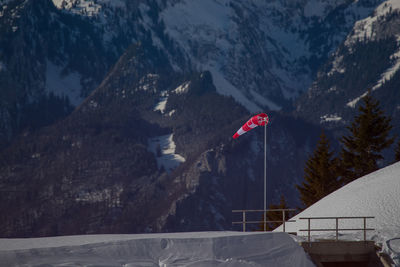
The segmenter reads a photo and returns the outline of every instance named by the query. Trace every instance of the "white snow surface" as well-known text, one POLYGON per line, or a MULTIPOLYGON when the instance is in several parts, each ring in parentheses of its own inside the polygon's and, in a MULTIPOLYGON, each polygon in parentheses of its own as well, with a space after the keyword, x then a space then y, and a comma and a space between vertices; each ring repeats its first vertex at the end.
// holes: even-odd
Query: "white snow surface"
POLYGON ((184 83, 176 88, 176 89, 173 90, 174 93, 179 94, 183 94, 188 92, 188 89, 190 85, 190 82, 186 82, 184 83))
MULTIPOLYGON (((301 217, 321 217, 344 216, 374 216, 374 219, 367 219, 367 228, 373 228, 376 230, 367 232, 367 239, 373 240, 383 245, 383 249, 390 255, 397 265, 400 265, 400 162, 399 162, 360 178, 350 183, 325 197, 299 214, 292 218, 295 222, 286 224, 286 228, 288 232, 296 232, 300 237, 307 234, 298 230, 303 229, 307 229, 307 221, 298 219, 301 217)), ((363 219, 347 220, 339 220, 339 228, 363 228, 363 219)), ((335 220, 311 220, 311 228, 326 228, 335 229, 335 220)), ((340 232, 340 239, 363 239, 363 231, 340 232)), ((335 232, 315 232, 313 238, 334 238, 335 232)), ((282 231, 281 226, 274 231, 282 231)))
MULTIPOLYGON (((163 113, 164 115, 165 111, 169 95, 169 92, 165 90, 160 93, 160 95, 159 102, 156 104, 153 110, 154 111, 160 111, 162 115, 163 113)), ((179 94, 183 94, 188 92, 190 86, 190 82, 186 82, 182 84, 175 89, 171 91, 172 93, 179 94)), ((170 116, 176 111, 173 110, 168 113, 169 117, 170 116)))
POLYGON ((361 96, 357 97, 354 99, 350 101, 346 104, 348 107, 355 108, 356 104, 364 97, 368 94, 368 90, 367 92, 363 93, 361 96))
POLYGON ((225 266, 236 267, 257 266, 308 267, 314 266, 300 246, 288 235, 284 233, 252 233, 230 232, 192 232, 188 233, 148 234, 126 235, 96 235, 55 237, 22 239, 0 239, 0 267, 23 266, 122 266, 126 267, 141 266, 165 267, 170 266, 225 266))
POLYGON ((175 168, 181 163, 185 162, 185 158, 178 154, 175 154, 175 150, 176 146, 173 140, 173 134, 170 134, 162 136, 154 137, 149 139, 149 151, 153 152, 156 156, 158 168, 165 167, 166 171, 170 171, 175 168), (161 154, 157 156, 157 149, 159 145, 161 154))
POLYGON ((166 91, 162 91, 160 97, 159 101, 156 105, 153 110, 155 111, 159 111, 163 114, 165 111, 166 106, 168 98, 168 92, 166 91))

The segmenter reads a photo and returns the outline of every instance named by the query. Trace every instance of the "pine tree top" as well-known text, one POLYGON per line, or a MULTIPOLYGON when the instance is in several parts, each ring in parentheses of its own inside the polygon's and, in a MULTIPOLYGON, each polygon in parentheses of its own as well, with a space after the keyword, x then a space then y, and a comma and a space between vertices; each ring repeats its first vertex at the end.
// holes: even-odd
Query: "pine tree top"
POLYGON ((300 185, 296 186, 299 191, 301 200, 304 205, 308 207, 317 201, 333 191, 338 187, 337 179, 338 175, 337 170, 337 160, 334 156, 334 153, 330 149, 330 143, 324 132, 322 131, 317 147, 307 161, 304 170, 305 175, 304 178, 304 182, 300 185))
POLYGON ((348 182, 378 169, 377 161, 384 158, 380 153, 383 149, 387 148, 394 142, 394 138, 389 138, 389 134, 392 127, 391 122, 391 118, 384 115, 384 113, 379 106, 379 101, 373 99, 369 93, 363 98, 363 102, 358 109, 359 112, 352 123, 346 128, 350 131, 349 135, 342 137, 341 142, 343 146, 341 154, 343 169, 344 167, 344 175, 348 182))

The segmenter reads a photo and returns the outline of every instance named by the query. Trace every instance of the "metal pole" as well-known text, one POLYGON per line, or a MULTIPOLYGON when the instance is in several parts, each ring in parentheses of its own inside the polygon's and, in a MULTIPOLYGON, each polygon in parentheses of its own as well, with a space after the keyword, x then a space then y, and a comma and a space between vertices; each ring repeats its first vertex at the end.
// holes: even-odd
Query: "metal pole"
POLYGON ((338 241, 338 218, 336 218, 336 241, 338 241))
POLYGON ((242 226, 243 232, 246 232, 246 213, 244 210, 242 215, 243 217, 243 225, 242 226))
POLYGON ((286 221, 285 215, 285 211, 283 208, 282 212, 283 224, 283 232, 287 232, 285 230, 285 219, 286 221))
MULTIPOLYGON (((266 139, 267 133, 266 128, 267 130, 267 126, 265 123, 264 129, 265 127, 264 134, 264 212, 266 212, 267 205, 266 202, 266 139)), ((264 221, 264 228, 266 232, 265 221, 264 219, 264 221)), ((266 213, 264 217, 265 219, 266 215, 266 213)))
POLYGON ((366 241, 366 217, 363 218, 364 226, 364 241, 366 241))

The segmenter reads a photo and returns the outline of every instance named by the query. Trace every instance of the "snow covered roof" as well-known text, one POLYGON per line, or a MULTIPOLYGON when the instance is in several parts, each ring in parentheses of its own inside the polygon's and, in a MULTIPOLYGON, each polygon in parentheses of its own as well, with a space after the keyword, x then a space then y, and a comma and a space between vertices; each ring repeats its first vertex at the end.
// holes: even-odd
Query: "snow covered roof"
MULTIPOLYGON (((308 232, 300 232, 299 229, 307 229, 307 220, 300 220, 301 217, 364 216, 373 216, 376 218, 367 220, 367 228, 374 228, 374 231, 368 231, 367 238, 382 244, 385 251, 389 253, 396 262, 400 265, 400 161, 356 180, 348 184, 325 197, 302 212, 293 218, 296 222, 286 224, 287 231, 292 232, 297 232, 298 235, 304 236, 308 232)), ((352 220, 344 219, 339 221, 339 228, 363 228, 363 219, 358 219, 352 220)), ((311 228, 335 228, 335 220, 311 220, 311 228)), ((363 239, 363 231, 347 232, 339 231, 340 234, 339 239, 363 239)), ((316 232, 315 238, 334 238, 336 232, 316 232)), ((282 231, 281 226, 274 231, 282 231)))
POLYGON ((296 222, 287 224, 287 228, 291 231, 296 232, 300 229, 306 227, 306 221, 299 220, 300 217, 337 216, 374 216, 375 218, 367 225, 379 229, 386 229, 389 227, 398 227, 400 232, 400 162, 399 162, 360 178, 348 184, 327 196, 305 210, 293 218, 296 222))

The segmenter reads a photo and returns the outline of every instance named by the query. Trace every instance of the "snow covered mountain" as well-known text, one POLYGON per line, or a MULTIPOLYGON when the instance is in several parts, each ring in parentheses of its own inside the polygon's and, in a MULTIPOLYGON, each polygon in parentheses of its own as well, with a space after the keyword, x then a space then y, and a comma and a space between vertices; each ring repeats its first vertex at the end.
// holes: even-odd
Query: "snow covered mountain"
POLYGON ((315 71, 342 41, 356 20, 366 17, 380 1, 328 1, 324 0, 294 1, 272 1, 252 3, 238 0, 177 1, 169 2, 164 1, 56 0, 46 0, 38 2, 31 0, 9 0, 1 2, 0 21, 1 27, 0 52, 0 72, 2 99, 0 110, 1 125, 0 132, 3 145, 27 127, 38 127, 49 124, 69 113, 73 107, 79 104, 104 78, 107 72, 127 47, 133 43, 153 44, 166 55, 174 70, 183 73, 210 71, 213 77, 213 82, 220 94, 232 96, 250 111, 269 110, 279 110, 291 107, 292 103, 312 82, 315 71), (51 108, 44 109, 45 104, 51 108))
POLYGON ((231 95, 253 112, 263 109, 276 110, 289 107, 291 102, 307 89, 311 83, 315 69, 320 65, 330 52, 338 46, 356 20, 365 16, 371 12, 375 1, 358 1, 353 2, 345 1, 268 1, 253 3, 245 1, 228 0, 220 1, 209 0, 200 2, 190 1, 178 1, 168 4, 160 15, 165 24, 166 32, 183 50, 185 57, 189 59, 193 68, 200 70, 207 70, 212 73, 218 92, 225 95, 231 95))
POLYGON ((398 26, 400 19, 400 5, 398 1, 392 0, 384 2, 376 8, 373 14, 357 22, 343 44, 337 50, 319 71, 316 79, 306 94, 297 103, 297 115, 315 123, 320 123, 325 127, 333 129, 343 129, 344 125, 351 121, 356 111, 361 98, 371 91, 372 96, 380 101, 382 108, 386 114, 392 117, 395 132, 399 134, 400 128, 400 96, 398 88, 400 75, 398 71, 400 66, 399 55, 399 44, 400 30, 398 26))

